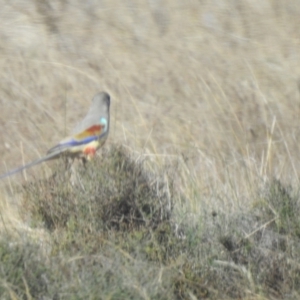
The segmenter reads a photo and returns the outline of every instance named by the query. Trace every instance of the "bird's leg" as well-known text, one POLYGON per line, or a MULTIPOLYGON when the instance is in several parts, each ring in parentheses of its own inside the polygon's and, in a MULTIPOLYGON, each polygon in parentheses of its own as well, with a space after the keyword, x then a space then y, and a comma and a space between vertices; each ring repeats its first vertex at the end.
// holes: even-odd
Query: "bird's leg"
POLYGON ((82 163, 84 167, 85 168, 86 168, 86 164, 88 160, 85 156, 82 156, 81 159, 82 163))
POLYGON ((70 168, 70 182, 73 187, 76 185, 77 186, 79 185, 84 191, 84 187, 81 181, 80 175, 78 171, 79 166, 83 163, 83 160, 80 158, 74 158, 70 168))
POLYGON ((74 158, 72 157, 66 157, 65 161, 66 165, 66 168, 69 172, 72 168, 72 166, 74 162, 74 158))

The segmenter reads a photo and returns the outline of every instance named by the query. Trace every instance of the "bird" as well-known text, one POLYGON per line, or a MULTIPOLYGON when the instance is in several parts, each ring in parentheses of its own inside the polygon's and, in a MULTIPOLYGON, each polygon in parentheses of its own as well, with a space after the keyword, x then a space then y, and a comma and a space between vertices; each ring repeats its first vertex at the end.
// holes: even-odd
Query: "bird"
POLYGON ((86 160, 92 159, 98 149, 103 146, 108 136, 110 120, 110 95, 105 92, 100 92, 94 96, 89 111, 82 121, 75 127, 71 133, 71 135, 62 140, 56 145, 48 150, 45 156, 32 162, 10 171, 4 174, 0 175, 0 179, 3 179, 43 162, 57 158, 63 155, 73 158, 80 157, 86 160))

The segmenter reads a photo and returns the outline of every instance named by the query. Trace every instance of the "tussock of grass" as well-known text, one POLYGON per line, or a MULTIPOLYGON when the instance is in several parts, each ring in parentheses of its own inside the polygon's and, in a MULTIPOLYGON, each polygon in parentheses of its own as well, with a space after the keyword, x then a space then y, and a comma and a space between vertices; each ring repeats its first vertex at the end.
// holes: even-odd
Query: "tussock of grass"
POLYGON ((57 168, 56 172, 51 178, 31 184, 25 186, 26 197, 25 204, 32 211, 34 219, 43 221, 48 229, 56 229, 69 226, 74 223, 83 228, 89 228, 93 231, 106 230, 112 229, 117 230, 123 229, 131 230, 142 227, 154 229, 161 223, 169 220, 173 205, 172 184, 164 175, 151 174, 144 166, 143 160, 136 162, 127 152, 124 148, 115 146, 110 151, 104 152, 100 158, 81 166, 74 171, 66 172, 63 164, 57 168))
POLYGON ((261 196, 261 200, 255 205, 260 212, 258 213, 261 217, 262 221, 267 222, 269 220, 273 220, 269 226, 280 234, 283 234, 295 237, 300 238, 300 221, 299 217, 300 211, 299 195, 299 191, 294 192, 291 186, 284 186, 279 180, 275 180, 268 184, 268 188, 263 192, 261 196))
POLYGON ((7 235, 2 235, 0 242, 1 279, 0 290, 1 299, 25 299, 33 295, 36 297, 41 297, 48 293, 48 283, 53 281, 54 278, 49 277, 52 273, 43 256, 39 246, 27 239, 19 240, 7 235))
POLYGON ((300 241, 294 229, 298 221, 294 212, 297 206, 298 196, 277 181, 268 184, 258 195, 263 195, 260 202, 252 208, 229 215, 221 212, 209 214, 204 209, 196 222, 184 222, 180 228, 181 236, 175 228, 177 219, 174 210, 174 200, 181 196, 176 193, 173 184, 171 168, 167 167, 168 172, 163 172, 164 168, 149 167, 149 161, 140 158, 119 146, 113 146, 108 150, 104 151, 100 158, 77 168, 76 181, 71 183, 69 173, 61 163, 52 177, 24 185, 23 212, 31 216, 32 225, 49 229, 52 242, 47 265, 48 278, 57 278, 48 280, 46 292, 50 297, 54 286, 58 296, 64 299, 63 294, 78 295, 80 299, 93 295, 100 295, 114 299, 124 298, 141 299, 199 299, 203 298, 216 299, 263 297, 284 297, 288 294, 296 295, 300 290, 299 274, 300 268, 297 257, 300 250, 300 241))

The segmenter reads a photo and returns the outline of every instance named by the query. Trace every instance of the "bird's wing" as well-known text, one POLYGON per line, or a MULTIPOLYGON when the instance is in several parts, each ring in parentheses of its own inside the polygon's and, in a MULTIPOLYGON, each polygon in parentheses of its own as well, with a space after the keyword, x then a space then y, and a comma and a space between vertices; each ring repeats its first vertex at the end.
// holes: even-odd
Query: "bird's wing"
POLYGON ((71 149, 82 145, 86 145, 94 141, 102 138, 106 133, 104 129, 106 128, 105 124, 98 124, 91 127, 78 134, 74 135, 74 137, 67 138, 60 142, 59 144, 48 150, 47 155, 41 158, 23 166, 10 171, 2 175, 0 175, 0 179, 10 176, 31 167, 56 157, 65 152, 71 149))
POLYGON ((54 153, 59 154, 66 151, 71 150, 71 149, 82 145, 86 145, 94 141, 102 139, 107 133, 106 129, 107 127, 105 122, 103 123, 102 121, 102 123, 95 125, 94 125, 83 131, 77 134, 72 137, 67 138, 63 140, 58 144, 52 148, 48 150, 47 154, 54 153))

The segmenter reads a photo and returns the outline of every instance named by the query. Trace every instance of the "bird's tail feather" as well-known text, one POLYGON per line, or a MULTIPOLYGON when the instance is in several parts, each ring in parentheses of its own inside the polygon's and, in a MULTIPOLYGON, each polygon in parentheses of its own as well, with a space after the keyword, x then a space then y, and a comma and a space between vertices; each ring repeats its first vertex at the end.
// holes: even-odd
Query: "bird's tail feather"
POLYGON ((3 179, 10 176, 20 172, 24 170, 25 169, 29 168, 36 165, 48 160, 52 159, 58 156, 61 153, 51 153, 41 158, 31 162, 23 166, 12 170, 4 174, 0 175, 0 179, 3 179))

